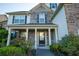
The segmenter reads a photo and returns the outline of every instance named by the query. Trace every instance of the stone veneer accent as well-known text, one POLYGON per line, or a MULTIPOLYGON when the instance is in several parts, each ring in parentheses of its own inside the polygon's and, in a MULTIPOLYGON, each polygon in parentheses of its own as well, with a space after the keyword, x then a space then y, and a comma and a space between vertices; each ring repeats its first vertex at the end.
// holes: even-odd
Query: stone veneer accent
POLYGON ((64 4, 65 10, 67 21, 68 28, 68 32, 76 35, 78 34, 79 26, 79 4, 77 3, 70 3, 68 4, 64 4))
POLYGON ((40 12, 44 12, 47 16, 47 23, 51 23, 53 21, 51 19, 53 12, 52 13, 53 10, 49 12, 49 9, 47 9, 43 6, 43 2, 42 5, 40 2, 39 6, 36 6, 35 10, 32 11, 31 9, 32 13, 31 11, 31 23, 37 23, 37 16, 40 12))

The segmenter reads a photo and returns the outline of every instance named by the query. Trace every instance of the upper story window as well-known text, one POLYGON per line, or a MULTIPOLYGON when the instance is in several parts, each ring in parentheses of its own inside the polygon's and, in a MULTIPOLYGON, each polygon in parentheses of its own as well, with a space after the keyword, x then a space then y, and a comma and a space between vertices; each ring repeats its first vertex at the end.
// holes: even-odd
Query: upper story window
POLYGON ((13 23, 16 24, 25 24, 25 16, 23 15, 15 15, 13 18, 13 23))
POLYGON ((45 23, 45 13, 39 13, 39 23, 45 23))
POLYGON ((57 3, 50 3, 50 8, 57 8, 57 3))

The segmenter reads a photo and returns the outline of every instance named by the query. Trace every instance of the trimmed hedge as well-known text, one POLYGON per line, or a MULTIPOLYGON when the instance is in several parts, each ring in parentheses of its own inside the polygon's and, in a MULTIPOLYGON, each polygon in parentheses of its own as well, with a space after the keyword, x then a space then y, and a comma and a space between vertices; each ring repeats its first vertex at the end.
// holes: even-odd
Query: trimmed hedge
POLYGON ((12 46, 6 46, 8 47, 4 47, 0 48, 0 56, 22 56, 26 55, 25 50, 21 48, 12 46))

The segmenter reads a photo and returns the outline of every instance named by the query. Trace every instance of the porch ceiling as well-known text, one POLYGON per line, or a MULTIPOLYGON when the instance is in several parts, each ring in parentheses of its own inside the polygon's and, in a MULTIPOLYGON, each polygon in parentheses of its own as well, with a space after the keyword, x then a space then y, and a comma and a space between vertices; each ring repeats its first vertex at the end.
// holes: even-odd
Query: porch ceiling
POLYGON ((44 23, 46 24, 42 23, 38 24, 40 23, 30 23, 28 24, 14 24, 8 25, 6 26, 11 27, 22 26, 24 27, 29 26, 27 27, 32 26, 32 27, 35 26, 42 26, 40 27, 47 26, 53 26, 57 27, 57 25, 52 23, 44 23))

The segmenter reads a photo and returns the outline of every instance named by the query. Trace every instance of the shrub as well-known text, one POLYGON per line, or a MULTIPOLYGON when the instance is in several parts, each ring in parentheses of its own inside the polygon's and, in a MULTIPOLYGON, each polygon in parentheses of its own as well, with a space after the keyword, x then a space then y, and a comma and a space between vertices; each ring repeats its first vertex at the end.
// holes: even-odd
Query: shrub
POLYGON ((2 47, 6 46, 6 39, 0 39, 0 47, 2 47))
POLYGON ((54 43, 56 44, 53 44, 50 46, 50 50, 53 51, 59 52, 61 49, 61 47, 58 43, 54 43))
POLYGON ((77 51, 78 53, 79 51, 79 36, 72 35, 68 35, 68 36, 63 37, 60 43, 62 47, 62 50, 61 51, 68 55, 78 55, 77 51))
POLYGON ((13 42, 14 43, 10 45, 14 46, 19 47, 24 49, 26 52, 26 53, 30 53, 30 52, 32 48, 32 42, 31 41, 27 41, 22 39, 13 39, 12 43, 13 42))
POLYGON ((0 28, 0 39, 4 39, 7 38, 8 32, 6 29, 2 28, 0 28))
POLYGON ((26 55, 25 50, 19 47, 7 46, 8 47, 4 47, 0 48, 0 55, 3 56, 21 56, 26 55))
POLYGON ((6 45, 6 44, 7 38, 6 40, 8 33, 8 31, 6 29, 2 28, 0 28, 0 47, 2 47, 6 45))
POLYGON ((50 46, 50 51, 51 51, 56 55, 60 55, 61 47, 59 43, 55 43, 50 46))
POLYGON ((75 55, 79 55, 79 36, 76 36, 71 34, 67 36, 66 34, 65 38, 64 36, 61 41, 58 41, 60 42, 56 44, 52 44, 50 47, 51 50, 57 52, 63 53, 65 55, 69 55, 70 56, 75 55))

